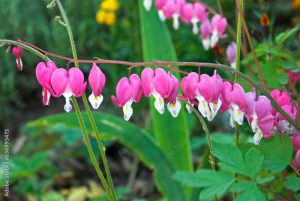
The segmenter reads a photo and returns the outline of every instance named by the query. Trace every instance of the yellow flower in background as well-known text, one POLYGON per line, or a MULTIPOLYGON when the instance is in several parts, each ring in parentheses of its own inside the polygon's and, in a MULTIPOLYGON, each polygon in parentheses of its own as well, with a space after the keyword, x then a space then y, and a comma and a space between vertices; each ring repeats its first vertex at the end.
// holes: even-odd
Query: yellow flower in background
POLYGON ((293 0, 292 3, 292 7, 295 9, 300 9, 300 0, 293 0))
POLYGON ((111 26, 115 24, 116 20, 116 13, 115 13, 119 8, 119 4, 118 0, 104 0, 100 3, 99 7, 99 10, 96 15, 96 21, 100 24, 106 24, 107 26, 111 26))
POLYGON ((100 5, 100 9, 108 10, 110 11, 114 11, 118 10, 119 6, 119 4, 118 0, 104 0, 100 5))

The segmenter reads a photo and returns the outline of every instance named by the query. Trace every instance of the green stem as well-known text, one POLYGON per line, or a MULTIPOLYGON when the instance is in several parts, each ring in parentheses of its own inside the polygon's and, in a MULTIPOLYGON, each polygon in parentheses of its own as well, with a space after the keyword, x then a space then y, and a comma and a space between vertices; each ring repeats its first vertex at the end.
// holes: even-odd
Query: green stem
MULTIPOLYGON (((240 71, 240 61, 241 43, 241 39, 242 21, 242 10, 239 10, 238 15, 237 29, 236 42, 236 70, 239 71, 240 71)), ((239 126, 236 122, 235 127, 235 144, 238 145, 239 143, 239 126)), ((243 0, 239 0, 239 8, 243 9, 243 0)), ((239 81, 239 75, 237 74, 235 74, 235 82, 238 83, 239 81)))
POLYGON ((88 136, 87 130, 86 130, 82 116, 77 102, 75 98, 73 96, 72 99, 71 99, 74 106, 75 112, 80 125, 81 131, 82 131, 84 140, 94 167, 96 171, 98 176, 104 187, 104 188, 108 194, 108 198, 112 196, 107 183, 104 176, 103 176, 102 172, 99 167, 94 153, 88 136))
POLYGON ((0 41, 2 44, 6 44, 10 45, 11 44, 17 46, 19 46, 27 50, 35 55, 39 57, 45 61, 49 61, 50 59, 46 56, 37 50, 27 45, 21 43, 17 41, 4 39, 0 39, 2 40, 0 41))
POLYGON ((188 102, 183 99, 179 99, 183 102, 189 105, 192 110, 196 115, 201 124, 203 129, 205 133, 207 138, 208 146, 210 154, 210 160, 211 166, 213 170, 216 170, 216 165, 214 157, 212 151, 212 143, 210 135, 209 130, 205 122, 205 121, 198 111, 188 102))
MULTIPOLYGON (((100 134, 96 125, 96 123, 92 115, 87 99, 85 93, 84 93, 82 97, 84 104, 86 110, 89 118, 89 120, 93 128, 100 151, 100 152, 103 162, 105 170, 107 176, 111 194, 112 194, 112 200, 116 200, 115 190, 114 187, 109 168, 105 152, 105 148, 102 143, 100 134)), ((74 60, 75 66, 79 67, 78 59, 75 42, 74 39, 71 27, 66 14, 60 0, 56 0, 58 6, 64 20, 68 33, 71 45, 72 52, 74 60)))

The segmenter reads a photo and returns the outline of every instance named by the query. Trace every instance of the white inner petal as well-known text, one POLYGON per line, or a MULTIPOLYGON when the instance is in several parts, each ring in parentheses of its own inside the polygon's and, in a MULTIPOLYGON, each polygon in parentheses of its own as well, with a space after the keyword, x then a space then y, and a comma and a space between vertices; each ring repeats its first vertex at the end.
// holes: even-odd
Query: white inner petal
POLYGON ((98 109, 101 104, 103 101, 103 97, 102 95, 98 96, 94 96, 93 92, 89 97, 88 99, 90 103, 94 109, 98 109))
POLYGON ((230 117, 230 125, 233 129, 235 126, 235 122, 233 116, 233 110, 231 109, 227 110, 229 111, 230 117))
POLYGON ((152 4, 152 0, 144 0, 143 4, 146 10, 149 11, 150 11, 152 4))
POLYGON ((254 112, 253 116, 252 114, 252 118, 251 127, 253 132, 257 132, 258 128, 259 130, 258 125, 258 119, 256 113, 254 112))
POLYGON ((204 98, 203 96, 199 95, 197 95, 196 98, 198 101, 199 102, 198 109, 202 115, 203 117, 207 117, 207 116, 210 111, 208 105, 208 104, 204 98))
POLYGON ((130 100, 126 102, 126 103, 123 107, 124 119, 127 121, 130 119, 133 113, 133 110, 131 106, 133 102, 134 101, 130 99, 130 100))
POLYGON ((233 62, 229 65, 233 68, 236 69, 236 62, 233 62))
POLYGON ((177 117, 179 113, 181 108, 181 104, 178 99, 176 99, 176 103, 175 104, 169 103, 168 102, 167 107, 172 116, 175 118, 177 117))
POLYGON ((211 121, 212 121, 218 112, 222 104, 222 102, 220 98, 219 98, 217 103, 213 102, 211 102, 209 103, 210 109, 210 115, 208 116, 208 120, 211 121))
POLYGON ((244 117, 244 112, 242 112, 239 108, 239 106, 235 104, 231 104, 231 105, 233 109, 233 117, 234 121, 238 123, 240 125, 244 124, 243 123, 244 117))
POLYGON ((219 39, 218 33, 217 30, 214 30, 212 34, 210 44, 211 48, 215 47, 215 46, 217 43, 219 39))
POLYGON ((199 30, 198 25, 198 21, 197 17, 193 17, 191 21, 193 26, 193 32, 195 35, 198 34, 199 30))
POLYGON ((253 143, 256 145, 258 145, 263 136, 262 132, 260 132, 262 131, 258 129, 254 136, 253 137, 253 143))
POLYGON ((18 59, 20 60, 16 59, 16 60, 17 65, 18 69, 20 64, 20 69, 18 70, 22 71, 23 67, 23 63, 21 58, 18 59), (20 63, 19 64, 19 62, 20 62, 20 63))
POLYGON ((158 13, 159 17, 161 21, 165 21, 166 19, 166 17, 163 11, 164 10, 159 10, 158 13))
POLYGON ((205 50, 208 50, 210 47, 210 41, 209 37, 205 39, 202 39, 202 43, 205 50))
POLYGON ((161 114, 163 114, 165 110, 164 107, 164 100, 159 93, 155 92, 152 93, 155 99, 154 105, 157 111, 161 114))
POLYGON ((194 105, 193 104, 189 105, 191 104, 186 104, 186 108, 189 114, 193 113, 192 112, 192 108, 194 105))
POLYGON ((173 28, 176 30, 180 29, 179 28, 179 15, 180 14, 177 13, 173 14, 172 18, 173 16, 173 28))
MULTIPOLYGON (((47 99, 45 105, 49 105, 51 95, 49 91, 47 89, 46 93, 47 99)), ((45 94, 42 92, 42 96, 43 98, 45 94)))
POLYGON ((68 83, 63 94, 63 95, 65 98, 66 102, 64 106, 64 110, 67 112, 70 112, 72 110, 72 106, 70 102, 70 98, 71 98, 73 94, 72 93, 71 87, 70 87, 69 83, 68 83))

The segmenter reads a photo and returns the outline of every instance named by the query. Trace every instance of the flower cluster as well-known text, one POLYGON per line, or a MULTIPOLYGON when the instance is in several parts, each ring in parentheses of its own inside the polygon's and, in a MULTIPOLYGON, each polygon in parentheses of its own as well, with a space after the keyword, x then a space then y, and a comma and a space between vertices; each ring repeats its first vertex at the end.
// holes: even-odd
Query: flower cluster
MULTIPOLYGON (((138 103, 143 96, 148 97, 153 96, 155 109, 162 115, 165 111, 165 103, 168 110, 173 117, 177 117, 181 109, 180 99, 186 100, 186 109, 190 114, 192 107, 196 106, 203 117, 207 118, 208 121, 212 121, 219 111, 224 112, 228 112, 230 116, 230 124, 233 128, 236 123, 242 125, 245 117, 247 119, 254 133, 253 143, 258 144, 262 137, 268 138, 274 135, 275 127, 279 133, 287 133, 293 136, 293 140, 295 148, 300 148, 300 134, 282 115, 272 108, 270 101, 266 96, 258 96, 255 91, 245 92, 243 88, 240 84, 223 81, 215 69, 213 76, 191 72, 180 81, 170 72, 166 72, 163 68, 150 69, 152 68, 146 68, 142 71, 141 76, 132 73, 129 78, 125 77, 119 80, 116 89, 116 96, 111 97, 112 102, 118 107, 123 108, 124 118, 127 122, 133 114, 132 103, 138 103), (177 95, 181 84, 183 95, 177 95)), ((74 67, 67 70, 63 68, 57 68, 54 62, 50 61, 46 63, 42 62, 38 63, 36 70, 36 76, 38 81, 42 88, 42 100, 45 105, 49 105, 51 96, 58 98, 64 96, 66 102, 64 108, 66 112, 70 112, 72 108, 70 100, 72 96, 77 97, 82 96, 88 86, 80 69, 74 67)), ((106 82, 105 75, 94 62, 88 77, 88 83, 92 91, 88 99, 94 109, 98 109, 103 100, 102 91, 106 82)), ((277 90, 273 90, 271 95, 285 111, 294 119, 296 115, 296 105, 292 102, 288 93, 277 90)))
MULTIPOLYGON (((158 11, 158 14, 161 21, 166 21, 164 20, 173 18, 173 29, 179 29, 180 24, 179 19, 185 24, 192 24, 193 28, 192 29, 194 34, 199 34, 201 31, 200 35, 205 50, 215 47, 221 37, 226 39, 227 35, 223 33, 225 32, 227 25, 227 20, 222 16, 218 14, 214 15, 211 20, 207 19, 209 14, 206 9, 206 8, 203 4, 199 2, 191 3, 184 0, 156 0, 155 5, 158 11)), ((152 5, 152 0, 144 0, 144 5, 145 9, 149 11, 152 5)))
POLYGON ((96 19, 99 24, 106 24, 107 26, 111 26, 115 24, 116 20, 116 12, 119 8, 119 4, 118 0, 106 0, 102 1, 99 7, 99 10, 96 15, 96 19))
MULTIPOLYGON (((278 132, 281 133, 287 133, 292 136, 292 139, 294 150, 297 151, 295 158, 292 163, 292 164, 300 173, 300 165, 298 161, 300 156, 300 132, 295 128, 279 113, 275 110, 272 111, 275 117, 275 124, 278 132)), ((288 92, 286 91, 280 91, 276 89, 274 90, 273 90, 271 94, 272 96, 283 110, 291 117, 295 119, 297 111, 297 104, 293 103, 291 98, 288 92)))

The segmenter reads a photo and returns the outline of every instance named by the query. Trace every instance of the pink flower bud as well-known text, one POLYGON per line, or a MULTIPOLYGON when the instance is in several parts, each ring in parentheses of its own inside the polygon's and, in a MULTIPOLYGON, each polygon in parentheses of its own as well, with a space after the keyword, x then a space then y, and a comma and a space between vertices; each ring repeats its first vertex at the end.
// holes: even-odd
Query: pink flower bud
POLYGON ((204 49, 207 50, 210 48, 210 39, 212 32, 213 29, 212 28, 211 24, 209 20, 204 20, 204 21, 201 25, 200 30, 201 28, 201 37, 204 49))
POLYGON ((22 71, 23 67, 23 64, 21 59, 22 51, 22 47, 20 46, 15 46, 12 50, 13 55, 16 57, 16 61, 18 70, 21 71, 22 71))
POLYGON ((300 156, 300 150, 298 150, 293 161, 292 160, 292 165, 299 173, 300 171, 300 166, 299 162, 300 156))
MULTIPOLYGON (((289 123, 278 111, 276 115, 277 119, 276 125, 279 133, 287 133, 291 135, 293 135, 298 132, 296 128, 289 123)), ((282 106, 282 108, 291 118, 295 119, 297 111, 296 106, 292 103, 288 104, 290 105, 286 105, 282 106)))
POLYGON ((224 34, 225 31, 227 26, 227 22, 226 18, 225 18, 218 14, 214 15, 211 21, 212 29, 211 44, 211 48, 215 47, 215 46, 218 42, 220 38, 226 38, 227 36, 228 35, 224 34))
POLYGON ((71 103, 70 102, 70 98, 73 96, 78 97, 82 96, 87 86, 87 84, 84 80, 84 76, 80 69, 74 67, 68 70, 61 68, 56 69, 53 73, 51 79, 51 83, 54 94, 54 96, 58 97, 62 95, 65 97, 66 101, 64 108, 66 112, 70 112, 72 109, 71 103))
POLYGON ((295 134, 292 136, 292 141, 294 149, 294 150, 298 151, 296 150, 300 150, 300 133, 299 132, 295 134))
MULTIPOLYGON (((281 107, 285 105, 287 105, 291 104, 291 99, 287 91, 281 91, 277 89, 276 89, 271 92, 271 95, 281 107)), ((274 108, 272 111, 272 112, 274 116, 277 112, 274 108)))
POLYGON ((117 97, 113 96, 111 98, 114 104, 118 107, 123 107, 124 117, 124 118, 127 122, 133 114, 133 110, 131 106, 133 102, 139 102, 143 94, 143 92, 141 89, 141 81, 138 75, 136 74, 132 74, 129 79, 125 77, 120 80, 117 85, 116 92, 116 96, 117 97))
POLYGON ((101 93, 106 82, 106 78, 102 71, 100 69, 96 64, 97 63, 93 63, 92 69, 90 71, 88 79, 89 83, 90 86, 92 90, 92 94, 89 96, 89 100, 91 104, 94 109, 98 109, 101 104, 103 100, 103 95, 102 97, 101 93))
POLYGON ((236 43, 233 42, 233 43, 228 46, 226 50, 226 53, 227 59, 231 67, 233 67, 235 70, 236 66, 236 43))

